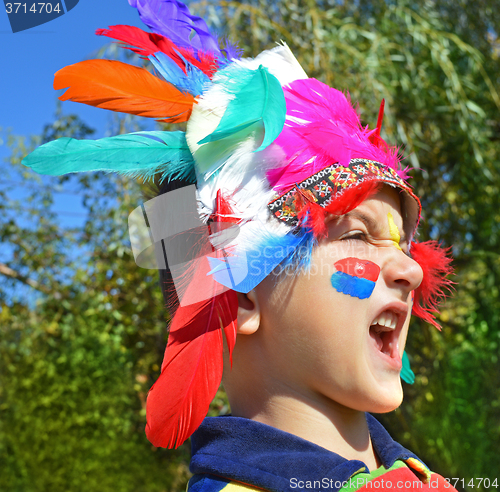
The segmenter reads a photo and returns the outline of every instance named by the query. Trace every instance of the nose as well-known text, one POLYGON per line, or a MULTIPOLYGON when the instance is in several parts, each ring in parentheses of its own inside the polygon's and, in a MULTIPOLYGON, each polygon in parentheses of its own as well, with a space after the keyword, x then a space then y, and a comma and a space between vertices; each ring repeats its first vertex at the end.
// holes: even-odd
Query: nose
POLYGON ((385 279, 389 286, 397 287, 407 292, 415 290, 421 283, 423 279, 423 271, 420 265, 414 260, 401 251, 394 248, 390 248, 391 251, 387 259, 384 270, 385 279))

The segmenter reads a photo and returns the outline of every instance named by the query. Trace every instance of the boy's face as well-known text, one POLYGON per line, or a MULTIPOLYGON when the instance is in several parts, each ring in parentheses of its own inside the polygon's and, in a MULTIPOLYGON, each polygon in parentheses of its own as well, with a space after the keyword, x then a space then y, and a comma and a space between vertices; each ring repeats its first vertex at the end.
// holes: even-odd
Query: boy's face
POLYGON ((255 293, 260 312, 260 343, 276 386, 284 385, 300 399, 319 407, 332 401, 352 409, 379 413, 391 411, 402 402, 402 389, 400 379, 401 359, 405 345, 412 304, 412 292, 422 281, 422 271, 419 265, 407 255, 408 245, 404 238, 399 193, 386 185, 380 192, 340 219, 328 221, 328 236, 314 249, 310 272, 297 275, 280 274, 276 284, 276 277, 270 276, 256 288, 255 293), (363 299, 356 295, 357 289, 337 289, 332 286, 332 275, 338 271, 333 264, 348 258, 373 261, 372 269, 380 271, 371 295, 363 299))

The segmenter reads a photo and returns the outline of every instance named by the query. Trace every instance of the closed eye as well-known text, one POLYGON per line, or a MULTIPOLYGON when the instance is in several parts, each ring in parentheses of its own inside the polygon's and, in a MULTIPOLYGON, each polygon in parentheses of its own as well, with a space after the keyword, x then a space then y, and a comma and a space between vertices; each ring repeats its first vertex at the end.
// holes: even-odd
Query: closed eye
POLYGON ((367 234, 361 231, 353 231, 346 234, 339 239, 342 240, 359 240, 366 241, 368 236, 367 235, 367 234))
MULTIPOLYGON (((367 233, 357 230, 359 231, 350 231, 343 235, 339 240, 344 241, 352 240, 357 241, 371 242, 377 245, 378 241, 373 238, 367 233)), ((406 246, 401 248, 402 252, 409 257, 412 258, 411 253, 406 246)), ((380 240, 383 242, 386 240, 380 240)))

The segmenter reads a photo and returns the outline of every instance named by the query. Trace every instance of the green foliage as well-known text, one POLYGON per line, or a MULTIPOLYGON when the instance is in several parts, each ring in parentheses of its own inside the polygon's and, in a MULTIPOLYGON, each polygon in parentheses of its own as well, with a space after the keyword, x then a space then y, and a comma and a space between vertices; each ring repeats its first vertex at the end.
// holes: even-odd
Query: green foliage
MULTIPOLYGON (((23 140, 12 140, 13 152, 9 166, 11 178, 24 185, 24 197, 10 200, 10 218, 6 213, 0 220, 4 256, 10 270, 20 276, 7 273, 2 284, 3 302, 0 306, 0 463, 0 489, 11 492, 62 491, 184 491, 187 478, 187 445, 173 453, 153 448, 145 438, 145 401, 148 389, 157 377, 166 340, 166 314, 156 274, 136 267, 128 244, 126 221, 128 214, 141 200, 141 192, 136 184, 101 174, 59 178, 41 179, 19 165, 19 160, 26 151, 23 140), (60 190, 58 181, 83 199, 86 216, 79 227, 64 227, 52 209, 55 191, 60 190), (12 288, 21 281, 28 286, 24 289, 12 288)), ((79 126, 79 119, 60 116, 66 121, 79 126)))
POLYGON ((499 322, 500 302, 498 289, 500 274, 500 260, 497 255, 482 253, 459 271, 459 284, 453 298, 442 313, 443 333, 431 332, 414 329, 410 336, 414 367, 418 367, 415 387, 409 388, 406 396, 408 401, 395 413, 397 418, 387 423, 407 446, 417 451, 443 475, 465 478, 467 482, 474 477, 494 477, 500 465, 497 449, 500 441, 500 397, 498 349, 500 338, 499 322))
POLYGON ((16 305, 2 310, 0 350, 2 354, 0 452, 3 472, 0 476, 0 489, 8 491, 81 491, 94 490, 111 491, 171 490, 178 468, 175 459, 166 459, 163 453, 153 452, 143 433, 144 413, 145 377, 137 373, 133 351, 127 347, 127 328, 119 320, 122 314, 106 307, 99 295, 83 302, 77 298, 29 312, 16 305), (82 311, 75 311, 76 304, 82 311))

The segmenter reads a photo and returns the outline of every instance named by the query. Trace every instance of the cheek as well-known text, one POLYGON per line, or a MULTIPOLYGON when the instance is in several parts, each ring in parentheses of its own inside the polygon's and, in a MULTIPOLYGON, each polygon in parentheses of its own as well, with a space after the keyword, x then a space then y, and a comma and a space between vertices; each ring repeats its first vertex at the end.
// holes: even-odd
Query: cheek
POLYGON ((323 326, 329 330, 333 327, 343 327, 351 325, 355 318, 364 317, 365 311, 359 309, 359 302, 371 297, 380 273, 380 267, 375 263, 361 257, 347 256, 351 251, 342 245, 335 247, 331 244, 320 245, 313 256, 310 269, 297 275, 281 275, 273 280, 267 277, 258 289, 269 283, 269 287, 263 294, 262 298, 265 302, 265 318, 271 325, 285 327, 289 336, 291 327, 296 327, 298 332, 306 326, 316 325, 319 331, 323 326))
POLYGON ((368 260, 364 260, 354 257, 350 257, 338 261, 334 264, 336 271, 331 277, 331 285, 337 292, 360 299, 366 299, 370 297, 373 292, 377 280, 380 273, 380 267, 376 264, 368 260))
POLYGON ((399 348, 400 355, 402 358, 405 347, 408 333, 409 329, 409 325, 411 320, 412 306, 413 303, 410 299, 408 303, 409 305, 409 309, 407 317, 400 336, 399 348))

